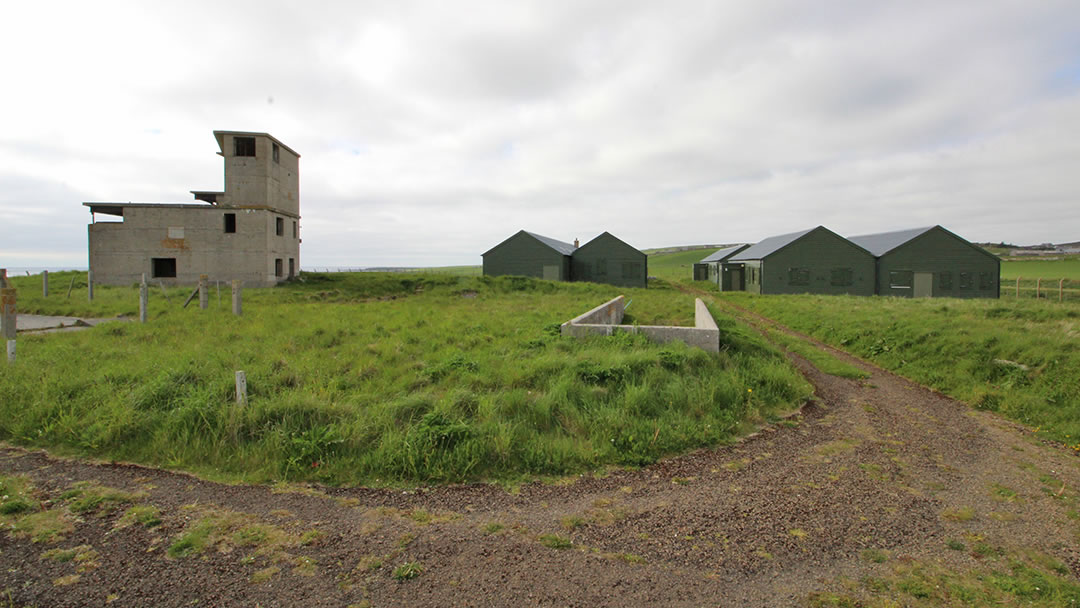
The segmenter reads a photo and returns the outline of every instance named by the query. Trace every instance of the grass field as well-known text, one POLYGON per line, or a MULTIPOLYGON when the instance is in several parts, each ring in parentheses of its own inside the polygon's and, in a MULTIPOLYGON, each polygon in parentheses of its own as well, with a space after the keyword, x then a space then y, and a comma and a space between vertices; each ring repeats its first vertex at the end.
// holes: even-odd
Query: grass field
POLYGON ((688 251, 650 255, 648 259, 648 274, 668 281, 691 282, 693 275, 693 265, 719 249, 698 249, 688 251))
POLYGON ((1040 301, 874 298, 847 296, 758 296, 742 293, 722 295, 720 300, 743 306, 966 402, 978 408, 991 410, 1038 428, 1050 438, 1080 448, 1080 305, 1040 301))
MULTIPOLYGON (((649 289, 627 290, 589 284, 562 284, 512 277, 494 279, 434 274, 305 274, 305 281, 275 288, 245 290, 244 317, 233 317, 225 288, 220 305, 212 287, 209 311, 179 307, 187 289, 174 289, 167 300, 154 288, 148 324, 114 322, 83 332, 20 336, 18 364, 0 368, 0 437, 18 444, 47 447, 65 453, 188 469, 213 478, 251 481, 314 479, 333 484, 384 484, 485 479, 509 480, 652 462, 663 455, 723 442, 748 425, 800 404, 810 387, 777 352, 739 324, 724 324, 725 352, 718 357, 680 345, 659 346, 630 335, 580 340, 559 337, 557 325, 621 292, 633 301, 633 322, 645 324, 691 324, 693 299, 657 281, 649 289), (233 403, 234 370, 246 370, 251 402, 242 409, 233 403)), ((15 279, 23 312, 109 316, 136 312, 136 288, 96 287, 94 303, 87 303, 84 291, 42 299, 37 277, 15 279)))

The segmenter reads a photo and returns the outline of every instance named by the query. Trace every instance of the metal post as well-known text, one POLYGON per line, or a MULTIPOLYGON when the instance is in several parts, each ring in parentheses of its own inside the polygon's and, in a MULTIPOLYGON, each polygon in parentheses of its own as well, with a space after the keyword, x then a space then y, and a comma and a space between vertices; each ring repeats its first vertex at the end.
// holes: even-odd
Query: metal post
POLYGON ((16 336, 17 315, 16 304, 16 289, 11 287, 0 288, 0 327, 0 335, 7 340, 15 340, 16 336))
POLYGON ((198 289, 199 304, 201 309, 206 310, 208 307, 208 276, 204 274, 199 276, 198 289))
POLYGON ((42 295, 47 298, 49 294, 48 271, 43 269, 42 274, 42 295))
POLYGON ((139 289, 139 317, 141 323, 146 323, 148 315, 148 287, 145 273, 142 273, 139 289))
POLYGON ((232 310, 234 315, 241 316, 242 312, 242 281, 233 279, 232 284, 232 310))
POLYGON ((87 271, 88 293, 88 301, 93 301, 94 294, 93 292, 94 288, 93 273, 92 271, 87 271))
POLYGON ((1042 278, 1038 278, 1037 280, 1036 293, 1036 299, 1042 298, 1041 297, 1041 284, 1042 278))
POLYGON ((244 371, 240 370, 235 372, 236 399, 236 403, 241 406, 247 404, 247 390, 246 375, 244 371))
POLYGON ((16 360, 16 340, 12 339, 7 340, 7 355, 8 363, 13 365, 16 360))

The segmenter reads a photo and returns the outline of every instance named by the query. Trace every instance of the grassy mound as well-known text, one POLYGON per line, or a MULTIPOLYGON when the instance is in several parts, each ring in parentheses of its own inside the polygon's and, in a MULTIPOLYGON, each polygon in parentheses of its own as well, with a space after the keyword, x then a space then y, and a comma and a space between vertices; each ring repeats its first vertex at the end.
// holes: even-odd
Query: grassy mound
MULTIPOLYGON (((213 477, 238 480, 313 479, 336 484, 516 479, 537 475, 559 475, 611 465, 642 465, 668 454, 725 441, 744 425, 798 404, 811 389, 777 352, 737 324, 723 322, 725 349, 718 357, 680 345, 660 346, 630 335, 578 340, 559 337, 558 324, 622 292, 629 298, 634 322, 645 324, 691 324, 693 299, 658 283, 649 290, 624 290, 592 284, 560 284, 516 277, 497 278, 407 274, 311 275, 303 282, 270 289, 245 289, 244 317, 231 316, 227 292, 219 306, 212 292, 210 310, 180 309, 181 298, 153 296, 150 324, 112 323, 85 332, 20 336, 18 365, 0 370, 0 438, 88 455, 190 469, 213 477), (233 403, 234 370, 247 372, 250 401, 244 408, 233 403)), ((122 313, 137 291, 130 287, 96 289, 95 304, 106 314, 122 313)), ((68 304, 61 296, 42 301, 39 293, 26 299, 38 311, 68 304)))

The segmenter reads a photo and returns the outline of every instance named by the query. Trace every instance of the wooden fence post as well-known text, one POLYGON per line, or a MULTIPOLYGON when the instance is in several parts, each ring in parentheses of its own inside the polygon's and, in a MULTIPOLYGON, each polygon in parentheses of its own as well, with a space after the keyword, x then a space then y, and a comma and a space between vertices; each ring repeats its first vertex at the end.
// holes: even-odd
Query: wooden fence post
POLYGON ((48 270, 42 270, 42 293, 43 297, 47 298, 49 294, 48 274, 48 270))
POLYGON ((244 371, 239 370, 235 372, 236 399, 236 403, 241 406, 245 405, 247 402, 247 390, 246 375, 244 371))
POLYGON ((1041 277, 1037 279, 1036 292, 1036 299, 1042 298, 1041 297, 1041 283, 1042 279, 1041 277))
POLYGON ((142 273, 139 289, 139 315, 141 323, 146 323, 148 315, 148 287, 145 273, 142 273))
POLYGON ((1016 287, 1015 296, 1017 300, 1019 298, 1020 290, 1020 281, 1022 277, 1018 276, 1016 280, 1016 287))
POLYGON ((1066 279, 1063 278, 1059 280, 1059 303, 1064 301, 1063 300, 1063 285, 1066 279))
POLYGON ((204 274, 199 276, 198 289, 199 304, 201 309, 206 310, 208 307, 208 276, 204 274))
POLYGON ((2 337, 7 340, 16 340, 17 311, 16 308, 16 289, 12 287, 0 288, 0 326, 2 326, 2 337))
POLYGON ((94 293, 93 294, 94 286, 93 274, 92 270, 87 272, 88 292, 88 301, 93 301, 94 293))
POLYGON ((232 313, 237 316, 242 316, 242 281, 233 279, 232 284, 232 313))

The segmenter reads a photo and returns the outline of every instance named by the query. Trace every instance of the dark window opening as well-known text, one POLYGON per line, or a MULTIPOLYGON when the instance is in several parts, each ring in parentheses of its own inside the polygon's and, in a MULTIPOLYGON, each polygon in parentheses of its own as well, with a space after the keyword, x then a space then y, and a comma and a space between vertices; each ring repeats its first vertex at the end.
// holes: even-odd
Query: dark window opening
POLYGON ((176 258, 152 258, 152 278, 175 278, 177 274, 176 258))
POLYGON ((850 268, 835 268, 831 270, 831 286, 851 286, 853 283, 853 270, 850 268))
POLYGON ((627 279, 632 279, 637 278, 640 273, 640 262, 622 262, 622 278, 627 279))
POLYGON ((952 272, 940 272, 938 275, 938 283, 939 289, 948 290, 952 289, 952 272))
POLYGON ((275 261, 275 276, 279 277, 283 277, 283 260, 278 257, 275 261))
POLYGON ((242 157, 256 157, 256 143, 254 137, 234 137, 234 155, 242 157))
POLYGON ((913 271, 890 271, 890 288, 909 289, 912 287, 913 277, 913 271))
POLYGON ((295 277, 295 262, 294 258, 288 258, 288 277, 291 278, 295 277))
POLYGON ((980 273, 979 286, 979 290, 992 290, 995 286, 993 273, 980 273))
POLYGON ((224 216, 224 233, 236 233, 236 213, 225 213, 224 216))
POLYGON ((283 236, 284 232, 284 222, 283 218, 278 217, 275 222, 276 232, 276 236, 283 236))
POLYGON ((810 285, 810 270, 807 268, 789 268, 789 285, 796 286, 810 285))
POLYGON ((272 158, 275 163, 280 163, 280 155, 279 146, 277 143, 273 143, 272 148, 272 158))
POLYGON ((972 289, 974 285, 973 274, 968 272, 961 272, 959 280, 959 289, 972 289))
POLYGON ((296 221, 292 221, 292 234, 293 238, 298 238, 298 225, 296 221))

